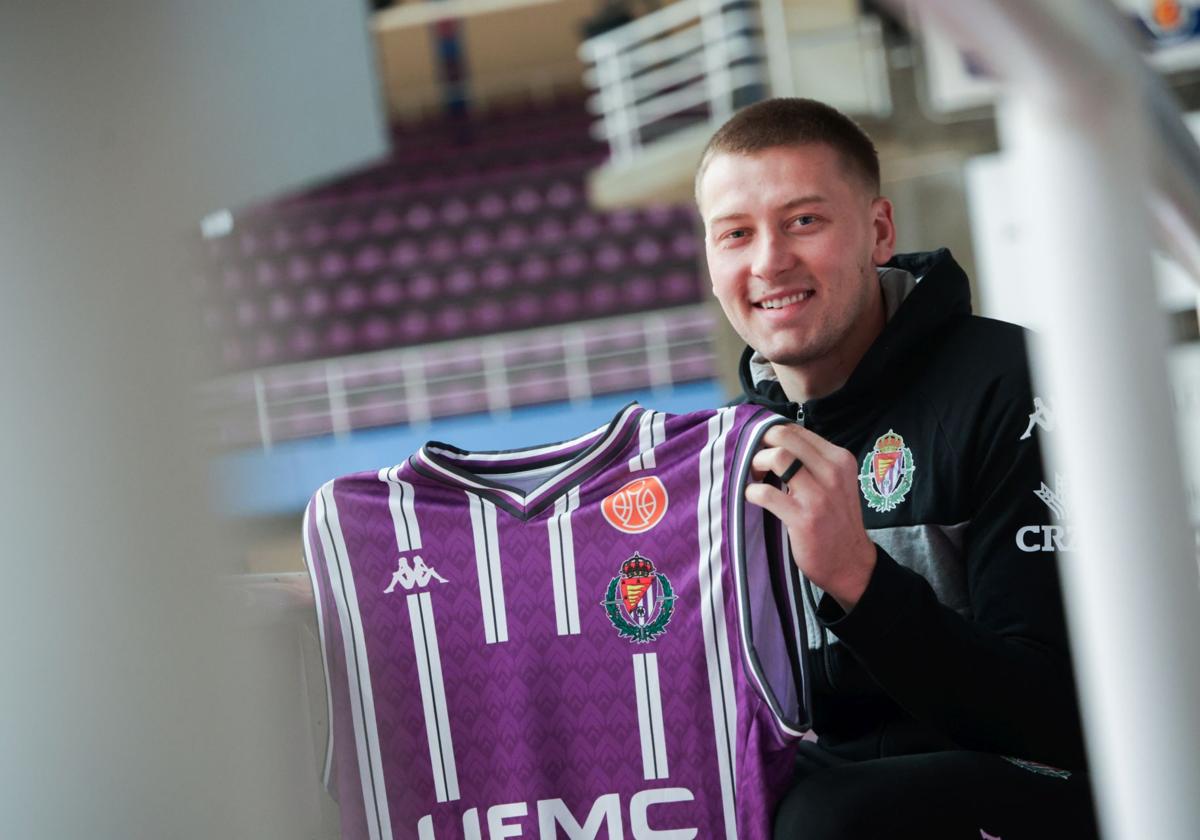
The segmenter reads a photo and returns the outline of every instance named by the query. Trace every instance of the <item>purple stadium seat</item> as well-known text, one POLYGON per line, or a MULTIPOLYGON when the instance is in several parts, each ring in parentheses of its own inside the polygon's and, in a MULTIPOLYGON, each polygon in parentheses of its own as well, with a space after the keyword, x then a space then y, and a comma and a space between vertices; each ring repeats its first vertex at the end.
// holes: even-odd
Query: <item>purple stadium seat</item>
POLYGON ((601 233, 603 229, 603 225, 598 215, 589 211, 580 214, 575 220, 572 226, 572 235, 577 238, 585 240, 589 240, 601 233))
POLYGON ((294 358, 307 358, 316 354, 319 348, 319 344, 316 332, 310 327, 302 325, 292 329, 288 334, 286 344, 289 355, 294 358))
POLYGON ((289 282, 294 285, 302 285, 310 280, 313 274, 312 264, 307 257, 302 254, 295 254, 288 258, 287 271, 287 278, 289 282))
POLYGON ((354 269, 361 274, 370 274, 376 272, 385 264, 385 256, 382 248, 376 245, 366 245, 358 250, 354 258, 354 269))
POLYGON ((546 193, 546 202, 550 207, 560 210, 570 207, 579 200, 579 192, 570 182, 563 180, 557 180, 551 184, 546 193))
POLYGON ((611 273, 620 269, 625 263, 624 255, 620 246, 610 241, 600 246, 595 253, 594 264, 600 271, 611 273))
POLYGON ((646 266, 650 266, 656 263, 662 258, 663 250, 661 246, 654 238, 647 236, 643 236, 638 239, 633 249, 633 256, 635 261, 641 265, 646 266))
POLYGON ((588 259, 586 253, 576 248, 571 248, 561 253, 555 262, 555 269, 559 275, 569 278, 577 277, 588 268, 588 259))
POLYGON ((471 326, 477 330, 487 332, 495 331, 503 325, 506 315, 504 307, 498 301, 487 299, 473 307, 470 316, 471 326))
POLYGON ((335 305, 338 312, 350 314, 358 312, 365 308, 368 301, 366 291, 362 284, 355 282, 343 282, 337 286, 335 294, 335 305))
POLYGON ((540 284, 549 278, 551 274, 551 267, 549 262, 543 257, 537 254, 533 254, 523 259, 518 268, 518 275, 523 283, 531 285, 540 284))
POLYGON ((338 280, 347 272, 348 266, 347 260, 342 253, 335 251, 324 252, 320 259, 318 269, 321 277, 327 280, 338 280))
POLYGON ((512 207, 515 212, 525 215, 531 214, 541 208, 542 202, 541 194, 535 189, 531 187, 526 187, 518 190, 514 195, 512 201, 512 207))
POLYGON ((450 198, 441 206, 440 211, 441 220, 446 224, 456 226, 461 224, 468 219, 471 214, 469 205, 461 199, 457 198, 450 198))
POLYGON ((398 326, 397 337, 400 342, 406 344, 418 344, 429 336, 431 327, 428 313, 418 309, 412 309, 400 316, 398 326))
POLYGON ((455 258, 458 253, 458 249, 456 241, 451 237, 447 235, 441 235, 436 237, 428 243, 426 255, 429 260, 440 262, 445 262, 455 258))
POLYGON ((627 302, 637 308, 647 308, 655 299, 657 294, 656 283, 652 277, 642 274, 631 276, 624 284, 624 294, 627 302))
POLYGON ((671 224, 674 218, 673 206, 663 204, 646 206, 642 212, 647 223, 654 227, 663 227, 671 224))
POLYGON ((477 283, 474 272, 464 266, 458 266, 448 272, 444 280, 444 291, 451 296, 464 296, 470 294, 475 290, 477 283))
POLYGON ((435 317, 435 328, 440 335, 445 338, 457 337, 463 333, 468 323, 468 316, 463 306, 455 305, 449 305, 440 309, 435 317))
POLYGON ((305 226, 302 236, 305 246, 312 248, 320 247, 328 241, 330 235, 328 227, 323 223, 317 220, 312 220, 305 226))
POLYGON ((371 231, 374 235, 381 236, 387 236, 398 230, 401 224, 400 217, 389 208, 385 207, 377 212, 372 218, 370 224, 371 231))
POLYGON ((434 213, 428 205, 421 203, 415 203, 410 208, 405 217, 405 221, 408 227, 414 230, 424 230, 429 228, 433 223, 435 219, 434 213))
POLYGON ((670 248, 672 256, 678 259, 691 259, 695 257, 698 251, 698 243, 696 235, 688 232, 679 232, 671 240, 670 248))
POLYGON ((498 239, 498 245, 502 248, 508 250, 515 250, 525 248, 529 242, 529 235, 524 225, 517 222, 507 222, 501 230, 498 239))
POLYGON ((481 274, 481 282, 484 287, 493 291, 501 290, 510 287, 513 282, 513 271, 505 262, 494 261, 488 263, 484 268, 481 274))
POLYGON ((663 296, 671 302, 681 302, 699 298, 699 285, 694 274, 677 270, 669 273, 662 279, 660 286, 663 296))
POLYGON ((398 242, 392 249, 389 255, 389 262, 395 268, 403 270, 414 266, 420 261, 420 251, 417 245, 413 241, 405 239, 398 242))
POLYGON ((538 224, 535 235, 539 243, 545 246, 553 246, 561 242, 567 236, 567 230, 561 219, 556 216, 547 216, 538 224))
POLYGON ((317 287, 310 287, 304 292, 301 303, 301 311, 306 318, 315 319, 323 316, 330 310, 330 295, 327 290, 317 287))
POLYGON ((361 220, 355 216, 347 216, 340 220, 335 228, 335 236, 341 243, 351 243, 356 241, 364 235, 365 231, 365 226, 361 220))
POLYGON ((587 316, 594 316, 609 313, 615 309, 619 301, 619 294, 616 287, 611 283, 601 281, 592 284, 587 288, 586 297, 587 316))
POLYGON ((551 294, 548 303, 548 310, 553 320, 560 321, 574 320, 579 314, 581 301, 577 290, 570 288, 561 288, 551 294))
POLYGON ((295 307, 293 299, 288 295, 280 292, 276 292, 271 295, 268 301, 268 319, 274 323, 282 322, 291 319, 295 312, 295 307))
POLYGON ((506 213, 507 209, 506 203, 503 197, 495 192, 488 192, 483 195, 477 203, 477 212, 482 218, 492 220, 502 217, 506 213))
POLYGON ((400 280, 393 275, 388 275, 376 282, 372 287, 370 295, 371 305, 383 309, 392 308, 404 300, 404 287, 400 280))
POLYGON ((410 299, 417 301, 428 301, 439 294, 439 283, 435 276, 426 272, 421 272, 410 277, 408 281, 407 292, 410 299))
POLYGON ((351 351, 354 346, 356 338, 355 331, 352 324, 348 320, 339 319, 329 322, 324 331, 323 340, 323 351, 330 355, 343 355, 351 351))
POLYGON ((630 209, 618 209, 609 214, 607 218, 609 230, 617 234, 627 234, 635 230, 638 225, 638 214, 636 210, 630 209))
POLYGON ((393 341, 393 329, 388 319, 380 315, 371 315, 363 324, 360 332, 362 345, 371 349, 379 349, 390 345, 393 341))
POLYGON ((487 254, 493 246, 491 234, 485 228, 475 228, 468 231, 464 236, 461 242, 460 248, 464 256, 478 258, 487 254))
POLYGON ((531 294, 523 294, 512 301, 509 311, 510 318, 518 325, 528 325, 537 321, 541 318, 543 310, 541 297, 531 294))

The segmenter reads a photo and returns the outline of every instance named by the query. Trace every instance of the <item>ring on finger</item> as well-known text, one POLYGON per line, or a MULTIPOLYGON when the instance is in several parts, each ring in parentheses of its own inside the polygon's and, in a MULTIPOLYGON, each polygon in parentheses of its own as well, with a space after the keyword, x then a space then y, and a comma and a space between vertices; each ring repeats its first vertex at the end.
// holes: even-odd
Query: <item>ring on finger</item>
POLYGON ((780 483, 787 484, 803 466, 799 458, 795 458, 789 466, 780 476, 780 483))

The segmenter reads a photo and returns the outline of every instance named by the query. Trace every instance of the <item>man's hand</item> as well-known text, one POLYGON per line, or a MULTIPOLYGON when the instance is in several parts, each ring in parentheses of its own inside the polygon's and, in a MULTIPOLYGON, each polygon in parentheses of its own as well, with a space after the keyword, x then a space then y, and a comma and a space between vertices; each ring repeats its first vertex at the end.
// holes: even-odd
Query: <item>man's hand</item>
POLYGON ((799 425, 790 424, 771 427, 763 437, 762 446, 751 461, 753 481, 745 490, 746 500, 773 513, 787 528, 796 565, 810 581, 833 597, 847 613, 854 607, 868 584, 876 562, 875 547, 865 532, 858 492, 857 462, 852 454, 799 425), (761 481, 769 472, 782 477, 797 458, 802 465, 787 482, 785 492, 761 481))

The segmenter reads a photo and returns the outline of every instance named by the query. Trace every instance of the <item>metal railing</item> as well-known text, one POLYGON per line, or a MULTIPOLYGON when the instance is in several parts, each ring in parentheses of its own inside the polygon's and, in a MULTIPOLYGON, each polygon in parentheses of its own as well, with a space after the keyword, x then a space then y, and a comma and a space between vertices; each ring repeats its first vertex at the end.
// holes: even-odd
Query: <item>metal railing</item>
POLYGON ((585 83, 597 92, 589 99, 589 108, 600 117, 593 129, 595 138, 609 142, 614 162, 623 163, 633 160, 644 143, 672 129, 698 123, 723 121, 740 105, 761 97, 766 88, 767 76, 757 6, 740 0, 680 0, 620 27, 587 40, 580 47, 580 57, 591 66, 585 74, 585 83))
POLYGON ((437 418, 484 412, 503 419, 513 408, 552 402, 585 402, 594 396, 642 388, 662 392, 680 383, 712 378, 714 371, 712 336, 715 318, 704 304, 498 335, 483 340, 467 339, 255 370, 209 382, 202 390, 202 405, 213 426, 213 444, 219 448, 270 447, 283 440, 322 435, 345 436, 357 430, 392 424, 424 425, 437 418))

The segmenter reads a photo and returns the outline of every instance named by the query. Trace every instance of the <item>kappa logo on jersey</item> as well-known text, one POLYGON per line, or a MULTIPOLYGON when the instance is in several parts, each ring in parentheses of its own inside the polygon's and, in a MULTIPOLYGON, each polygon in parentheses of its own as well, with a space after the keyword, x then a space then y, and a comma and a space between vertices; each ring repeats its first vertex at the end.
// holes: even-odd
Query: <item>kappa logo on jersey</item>
POLYGON ((1033 400, 1034 411, 1028 415, 1029 421, 1024 433, 1020 436, 1019 440, 1025 440, 1031 438, 1035 425, 1049 432, 1053 432, 1056 425, 1055 415, 1051 406, 1040 398, 1035 396, 1033 400))
POLYGON ((611 580, 603 604, 611 622, 621 636, 637 643, 648 643, 664 633, 674 611, 675 594, 669 580, 660 572, 656 571, 653 562, 636 552, 623 563, 619 574, 611 580))
POLYGON ((601 507, 603 516, 615 528, 627 534, 639 534, 648 531, 661 521, 668 507, 668 495, 665 487, 657 475, 637 479, 626 484, 603 500, 601 507))
POLYGON ((860 487, 869 507, 878 512, 887 512, 896 508, 905 498, 912 486, 915 467, 912 450, 905 446, 903 437, 890 430, 877 439, 873 448, 864 459, 859 477, 860 487))
POLYGON ((398 584, 406 590, 411 590, 415 587, 423 588, 429 584, 431 580, 436 580, 443 584, 449 582, 432 568, 427 566, 420 555, 416 555, 410 567, 408 557, 400 556, 397 569, 393 574, 391 580, 384 593, 389 594, 393 592, 398 584))

